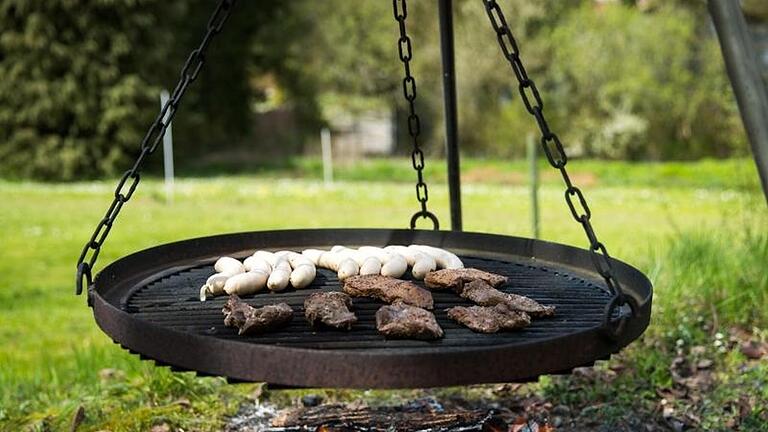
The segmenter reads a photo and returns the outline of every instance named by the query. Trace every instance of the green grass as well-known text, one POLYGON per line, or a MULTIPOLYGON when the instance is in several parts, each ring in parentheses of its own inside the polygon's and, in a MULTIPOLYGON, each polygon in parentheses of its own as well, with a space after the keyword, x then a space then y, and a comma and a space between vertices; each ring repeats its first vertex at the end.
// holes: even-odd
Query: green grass
MULTIPOLYGON (((716 188, 734 189, 758 192, 759 185, 755 180, 757 173, 752 159, 735 159, 723 160, 705 159, 693 162, 608 162, 600 160, 572 160, 568 166, 577 184, 582 184, 606 186, 716 188)), ((286 176, 305 179, 322 179, 323 173, 322 161, 316 157, 294 157, 285 159, 268 161, 253 161, 240 159, 212 164, 206 160, 201 168, 195 161, 181 162, 178 168, 181 175, 197 177, 215 176, 223 172, 281 178, 286 176)), ((334 165, 335 179, 349 181, 372 181, 413 182, 415 178, 410 159, 373 158, 361 160, 336 161, 334 165)), ((460 161, 463 182, 520 185, 527 184, 529 164, 525 159, 508 161, 495 159, 464 158, 460 161)), ((445 183, 447 178, 445 161, 437 158, 427 158, 424 171, 425 176, 430 182, 445 183)), ((543 157, 537 163, 544 184, 560 185, 561 180, 559 173, 550 167, 543 157)))
MULTIPOLYGON (((225 414, 233 412, 253 387, 225 385, 224 380, 174 373, 141 361, 118 348, 97 328, 83 297, 73 296, 75 260, 108 204, 115 181, 51 184, 0 181, 0 236, 3 248, 0 275, 0 430, 64 430, 78 406, 86 408, 86 420, 81 430, 144 430, 161 421, 190 430, 218 430, 225 414)), ((625 361, 638 369, 623 385, 644 394, 669 381, 668 365, 678 338, 690 345, 712 337, 697 324, 699 316, 724 328, 731 325, 765 328, 768 305, 768 283, 764 268, 768 258, 768 219, 750 161, 736 161, 646 165, 575 161, 572 168, 586 180, 584 189, 593 211, 596 230, 615 256, 640 267, 653 278, 656 286, 655 313, 647 336, 628 350, 625 361), (644 170, 667 172, 659 175, 643 174, 644 170), (684 314, 691 324, 679 322, 684 314)), ((412 172, 393 168, 392 161, 374 161, 338 176, 348 178, 326 187, 315 181, 317 168, 306 168, 306 179, 285 179, 295 171, 250 175, 178 179, 174 204, 165 204, 161 182, 144 180, 132 201, 126 205, 100 257, 99 267, 130 252, 168 241, 225 232, 300 227, 405 227, 416 206, 413 187, 392 180, 411 182, 412 172), (356 181, 373 178, 381 181, 356 181)), ((496 173, 463 185, 465 230, 529 236, 529 192, 522 181, 505 181, 496 173)), ((586 244, 581 229, 570 217, 559 185, 548 178, 541 187, 542 238, 582 246, 586 244)), ((618 401, 616 406, 628 410, 633 400, 611 386, 596 386, 568 397, 581 402, 593 396, 618 401)), ((737 376, 738 361, 721 352, 717 361, 733 373, 722 380, 733 384, 713 393, 711 407, 744 384, 737 376)), ((468 172, 523 172, 524 163, 465 161, 468 172)), ((430 190, 430 206, 448 226, 447 191, 437 182, 430 190)), ((765 381, 768 374, 764 365, 752 371, 751 379, 765 381)), ((560 381, 543 381, 544 390, 557 390, 560 381)))

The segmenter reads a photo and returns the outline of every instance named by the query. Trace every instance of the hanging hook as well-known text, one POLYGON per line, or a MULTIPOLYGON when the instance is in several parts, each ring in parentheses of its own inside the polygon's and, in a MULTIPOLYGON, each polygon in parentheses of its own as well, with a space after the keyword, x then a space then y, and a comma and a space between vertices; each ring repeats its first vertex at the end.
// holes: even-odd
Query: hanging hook
POLYGON ((425 210, 417 212, 412 216, 410 223, 410 229, 416 229, 416 223, 419 218, 429 219, 433 224, 433 229, 437 231, 439 228, 439 222, 436 216, 432 212, 425 210))
POLYGON ((615 342, 624 332, 629 318, 637 315, 638 306, 635 300, 631 297, 619 293, 613 297, 605 307, 602 329, 605 335, 615 342), (614 312, 619 308, 619 315, 618 319, 613 319, 614 312), (630 309, 630 313, 621 310, 626 304, 630 309))
POLYGON ((76 295, 81 295, 83 291, 83 279, 86 279, 86 286, 89 287, 92 285, 92 277, 91 270, 89 264, 85 262, 81 262, 78 266, 77 270, 76 279, 76 295))

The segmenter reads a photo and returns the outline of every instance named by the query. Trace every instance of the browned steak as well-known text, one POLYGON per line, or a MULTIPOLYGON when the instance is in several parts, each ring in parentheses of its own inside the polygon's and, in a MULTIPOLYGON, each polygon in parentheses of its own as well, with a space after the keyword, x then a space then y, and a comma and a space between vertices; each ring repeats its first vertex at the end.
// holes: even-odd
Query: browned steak
POLYGON ((459 306, 453 307, 447 310, 448 317, 462 324, 476 332, 485 333, 495 333, 501 330, 510 330, 523 328, 530 324, 530 317, 527 313, 513 310, 501 303, 491 307, 487 306, 473 306, 469 307, 459 306))
POLYGON ((433 313, 424 309, 406 304, 399 301, 391 305, 382 306, 376 313, 376 322, 378 331, 389 338, 430 340, 440 338, 444 335, 443 331, 438 324, 433 313))
POLYGON ((222 311, 225 316, 224 322, 225 326, 240 328, 245 324, 247 318, 252 312, 253 308, 246 303, 241 301, 237 295, 231 295, 223 307, 222 311))
POLYGON ((463 290, 459 293, 461 297, 468 299, 481 306, 494 306, 498 304, 505 304, 512 310, 525 312, 534 317, 553 316, 555 312, 555 307, 542 305, 534 300, 527 297, 509 293, 505 293, 480 280, 475 280, 464 285, 463 290))
POLYGON ((320 292, 312 294, 304 300, 304 313, 307 320, 312 326, 323 324, 331 327, 349 330, 358 319, 352 311, 352 300, 347 294, 340 292, 320 292))
POLYGON ((225 314, 224 324, 229 327, 235 327, 239 329, 238 334, 253 334, 266 332, 283 326, 290 322, 293 317, 293 311, 289 305, 285 303, 276 304, 255 308, 242 301, 237 295, 231 295, 221 311, 225 314))
POLYGON ((431 293, 409 281, 400 280, 392 277, 377 275, 358 275, 347 278, 343 283, 343 291, 348 294, 354 297, 372 297, 388 303, 392 303, 399 300, 407 304, 427 309, 433 309, 433 299, 431 293))
POLYGON ((459 269, 443 269, 428 273, 425 278, 425 283, 428 289, 435 290, 452 289, 457 292, 460 292, 464 284, 476 280, 482 280, 494 287, 498 287, 507 282, 507 277, 473 268, 463 268, 459 269))

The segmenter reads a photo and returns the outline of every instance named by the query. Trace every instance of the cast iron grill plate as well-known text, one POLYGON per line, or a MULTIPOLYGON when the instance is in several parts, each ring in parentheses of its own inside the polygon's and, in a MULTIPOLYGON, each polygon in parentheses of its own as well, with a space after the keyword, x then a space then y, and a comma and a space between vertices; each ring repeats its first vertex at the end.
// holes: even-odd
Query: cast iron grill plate
POLYGON ((246 381, 264 381, 279 385, 381 388, 422 387, 529 380, 546 373, 562 373, 607 357, 640 335, 647 325, 650 313, 651 285, 644 276, 630 266, 614 260, 625 290, 638 304, 637 314, 629 319, 625 332, 618 339, 607 338, 601 330, 605 308, 611 298, 592 266, 588 253, 582 249, 527 239, 486 234, 429 231, 340 229, 276 231, 223 235, 163 245, 122 258, 104 269, 98 276, 90 293, 97 322, 114 340, 130 350, 163 365, 246 381), (367 298, 353 298, 359 322, 349 331, 311 328, 303 317, 303 298, 314 292, 340 290, 335 273, 321 268, 311 287, 275 293, 264 291, 243 299, 254 306, 286 301, 294 310, 294 319, 287 327, 264 335, 238 336, 235 330, 224 326, 221 309, 227 297, 199 301, 199 288, 214 271, 211 263, 222 254, 242 258, 259 249, 282 249, 329 248, 335 244, 354 245, 425 244, 448 248, 460 256, 466 265, 504 275, 511 280, 500 289, 527 296, 557 308, 555 317, 535 319, 529 327, 519 331, 490 334, 477 334, 447 318, 445 310, 451 306, 472 304, 450 292, 433 292, 436 318, 446 334, 440 341, 388 340, 376 331, 374 313, 383 303, 367 298))

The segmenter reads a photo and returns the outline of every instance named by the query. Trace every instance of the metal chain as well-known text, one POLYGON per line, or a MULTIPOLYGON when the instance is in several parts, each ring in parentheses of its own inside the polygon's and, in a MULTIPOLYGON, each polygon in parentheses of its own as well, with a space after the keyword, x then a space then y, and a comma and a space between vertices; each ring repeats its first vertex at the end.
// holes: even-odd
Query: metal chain
POLYGON ((211 16, 207 24, 207 30, 199 46, 190 53, 181 71, 179 80, 169 99, 162 108, 141 142, 139 155, 130 169, 123 174, 115 190, 113 200, 105 215, 98 224, 89 241, 85 245, 77 262, 76 294, 81 295, 83 288, 84 277, 89 287, 92 283, 92 270, 104 243, 123 205, 131 199, 140 180, 140 171, 148 157, 155 151, 162 140, 171 121, 175 115, 181 101, 190 84, 196 80, 204 64, 206 51, 214 37, 221 32, 224 24, 230 16, 236 0, 221 0, 211 16))
POLYGON ((431 220, 435 230, 439 230, 439 222, 436 216, 427 209, 428 189, 423 177, 424 161, 424 154, 419 144, 420 126, 420 119, 415 110, 416 88, 416 81, 411 73, 410 62, 412 58, 412 42, 406 31, 407 5, 406 0, 393 0, 393 9, 395 20, 399 23, 398 55, 404 67, 405 76, 402 82, 404 96, 409 106, 408 131, 413 143, 413 149, 411 155, 412 165, 417 174, 416 193, 421 209, 412 216, 409 228, 414 229, 418 218, 424 218, 431 220))
MULTIPOLYGON (((518 82, 518 88, 526 110, 535 118, 541 133, 541 142, 545 154, 551 166, 560 171, 566 187, 565 200, 574 219, 582 225, 587 237, 593 263, 597 271, 603 278, 608 288, 614 296, 605 309, 604 325, 615 335, 622 333, 626 320, 622 319, 618 325, 612 327, 611 320, 614 310, 631 301, 631 298, 624 295, 621 285, 615 275, 607 249, 597 236, 591 223, 591 211, 581 190, 573 184, 566 169, 568 159, 560 139, 549 127, 543 112, 544 104, 534 80, 530 78, 521 60, 517 43, 496 0, 482 0, 504 57, 510 64, 518 82)), ((630 303, 634 313, 636 308, 630 303)))

